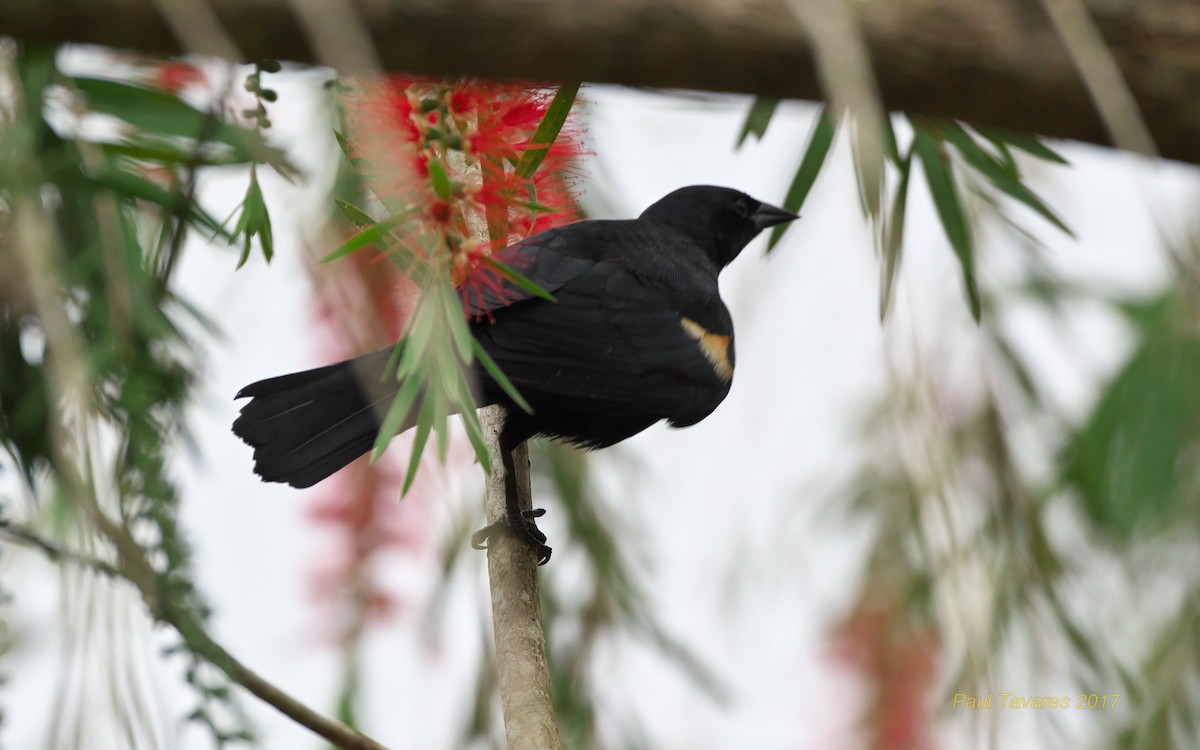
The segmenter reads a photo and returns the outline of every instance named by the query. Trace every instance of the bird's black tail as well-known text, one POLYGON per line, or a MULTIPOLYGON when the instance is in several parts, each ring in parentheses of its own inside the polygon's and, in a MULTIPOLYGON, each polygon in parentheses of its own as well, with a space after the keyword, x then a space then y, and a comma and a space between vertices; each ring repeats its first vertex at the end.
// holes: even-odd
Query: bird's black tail
POLYGON ((393 349, 390 347, 355 359, 315 369, 259 381, 243 388, 235 398, 252 397, 233 424, 233 432, 254 449, 255 471, 265 482, 284 482, 296 488, 308 487, 326 478, 369 450, 375 441, 382 419, 399 387, 394 377, 383 377, 393 349))

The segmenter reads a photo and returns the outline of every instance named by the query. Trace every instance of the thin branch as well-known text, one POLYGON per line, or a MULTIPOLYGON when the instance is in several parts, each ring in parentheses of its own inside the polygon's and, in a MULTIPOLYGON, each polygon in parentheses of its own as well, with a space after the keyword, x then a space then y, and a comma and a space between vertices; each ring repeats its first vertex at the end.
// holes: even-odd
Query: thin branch
MULTIPOLYGON (((536 555, 524 540, 510 534, 493 534, 488 538, 487 553, 496 655, 496 666, 506 734, 510 750, 556 750, 562 746, 554 714, 538 583, 536 555)), ((499 434, 506 416, 505 407, 493 406, 481 410, 480 415, 493 469, 485 482, 488 524, 503 523, 506 517, 505 479, 499 445, 499 434)), ((527 510, 532 508, 528 448, 523 443, 513 453, 520 507, 527 510)))
POLYGON ((208 635, 200 621, 190 609, 177 606, 158 595, 158 575, 127 527, 112 520, 98 506, 90 493, 78 498, 106 538, 116 546, 123 576, 137 587, 155 619, 173 626, 192 650, 198 652, 235 682, 288 717, 344 750, 386 750, 385 746, 339 722, 328 718, 305 705, 242 664, 208 635))
POLYGON ((193 649, 249 692, 336 746, 345 750, 386 750, 385 746, 345 725, 321 715, 245 666, 209 636, 191 611, 166 605, 156 598, 156 575, 141 550, 125 528, 102 514, 101 531, 118 546, 121 562, 120 566, 66 549, 26 527, 0 517, 0 533, 17 543, 39 550, 54 562, 70 562, 114 578, 126 580, 137 588, 150 608, 155 619, 173 626, 193 649))
POLYGON ((40 551, 54 563, 68 562, 88 568, 109 577, 127 580, 123 571, 108 562, 66 549, 25 526, 14 523, 8 519, 0 517, 0 533, 17 543, 40 551))
POLYGON ((248 668, 211 639, 189 612, 171 615, 170 623, 183 633, 187 628, 190 645, 201 653, 232 680, 285 715, 327 740, 335 746, 347 750, 386 750, 385 746, 339 722, 328 718, 307 706, 248 668))

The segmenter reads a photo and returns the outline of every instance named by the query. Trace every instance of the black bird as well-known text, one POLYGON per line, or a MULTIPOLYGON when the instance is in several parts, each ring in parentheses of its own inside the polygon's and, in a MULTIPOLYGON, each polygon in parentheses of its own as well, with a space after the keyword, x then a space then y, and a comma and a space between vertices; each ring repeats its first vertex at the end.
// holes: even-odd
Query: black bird
MULTIPOLYGON (((709 415, 729 393, 735 365, 732 320, 718 290, 718 275, 762 229, 799 218, 794 213, 761 202, 733 189, 692 185, 669 193, 633 220, 589 220, 545 231, 508 247, 495 256, 556 297, 553 303, 506 281, 497 290, 480 284, 461 294, 473 335, 534 409, 527 414, 477 365, 477 407, 500 403, 509 409, 500 440, 510 504, 507 524, 522 533, 545 563, 551 552, 532 518, 541 512, 521 514, 516 506, 511 449, 537 435, 562 439, 587 449, 614 445, 665 418, 674 428, 692 425, 709 415)), ((370 449, 399 384, 385 373, 392 347, 353 360, 256 382, 242 389, 236 398, 251 397, 232 427, 235 434, 254 448, 255 472, 265 481, 308 487, 324 479, 370 449)), ((479 543, 494 529, 488 528, 476 536, 479 543)))

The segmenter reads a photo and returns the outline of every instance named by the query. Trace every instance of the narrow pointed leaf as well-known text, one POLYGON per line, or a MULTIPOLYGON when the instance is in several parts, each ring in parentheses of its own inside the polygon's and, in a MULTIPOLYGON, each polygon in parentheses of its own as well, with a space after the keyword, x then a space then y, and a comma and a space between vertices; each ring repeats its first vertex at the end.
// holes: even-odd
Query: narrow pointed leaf
POLYGON ((340 132, 334 129, 334 135, 341 151, 351 165, 361 173, 365 171, 369 165, 363 160, 357 157, 345 136, 340 132))
POLYGON ((196 154, 194 148, 190 149, 182 148, 173 144, 150 139, 147 134, 139 134, 140 137, 116 143, 102 143, 97 145, 109 156, 117 156, 160 164, 185 165, 193 163, 206 166, 225 166, 245 163, 235 154, 196 154))
POLYGON ((273 230, 269 213, 258 182, 255 178, 253 182, 253 188, 256 202, 260 211, 261 221, 258 227, 258 236, 265 260, 269 263, 273 258, 274 253, 273 238, 273 230))
POLYGON ((448 456, 449 444, 449 432, 447 424, 449 415, 448 403, 443 399, 438 399, 432 402, 434 433, 437 438, 437 454, 440 463, 444 464, 448 456))
POLYGON ((407 470, 401 493, 402 497, 406 495, 415 479, 420 463, 421 457, 433 425, 433 411, 430 404, 424 404, 418 416, 417 427, 407 470))
POLYGON ((269 164, 285 175, 295 174, 295 168, 290 165, 283 151, 267 144, 259 131, 221 121, 217 113, 199 111, 172 93, 136 84, 103 78, 75 77, 70 82, 83 96, 90 110, 114 116, 147 133, 197 140, 206 140, 224 144, 232 148, 240 162, 259 162, 269 164))
POLYGON ((1069 165, 1069 161, 1043 143, 1038 137, 993 129, 979 129, 980 133, 993 142, 1005 144, 1040 159, 1064 165, 1069 165))
POLYGON ((405 217, 395 216, 374 223, 354 235, 336 249, 321 259, 321 263, 328 263, 349 255, 365 247, 375 244, 385 237, 391 230, 405 221, 405 217))
POLYGON ((886 135, 868 132, 862 121, 853 121, 851 142, 852 156, 862 211, 872 223, 877 221, 882 211, 884 176, 884 169, 887 156, 886 135))
POLYGON ((438 295, 442 305, 442 313, 448 326, 453 345, 460 362, 465 363, 469 362, 471 354, 471 342, 474 340, 467 326, 466 320, 461 301, 449 283, 445 283, 438 295))
POLYGON ((1021 173, 1014 155, 1008 144, 988 137, 984 136, 999 154, 998 158, 999 162, 1006 172, 1013 178, 1019 180, 1021 179, 1021 173))
POLYGON ((472 347, 474 355, 490 376, 519 407, 526 412, 532 414, 533 410, 531 406, 521 395, 515 387, 478 341, 472 337, 472 347))
POLYGON ((420 392, 420 378, 411 377, 404 380, 383 421, 372 449, 371 462, 376 461, 382 455, 391 439, 396 435, 405 419, 409 414, 420 392))
POLYGON ((476 457, 487 474, 491 474, 491 463, 478 414, 473 408, 460 412, 460 418, 467 432, 468 437, 474 449, 476 457))
POLYGON ((335 203, 344 217, 353 225, 361 229, 368 227, 376 223, 373 218, 359 207, 342 199, 335 199, 335 203))
POLYGON ((1073 232, 1038 196, 1010 173, 1003 163, 981 148, 967 132, 954 123, 948 123, 938 127, 938 133, 958 150, 965 162, 987 179, 996 188, 1029 207, 1067 235, 1073 237, 1073 232))
POLYGON ((386 382, 390 376, 393 379, 398 379, 398 368, 407 344, 407 342, 402 338, 393 348, 383 372, 380 377, 380 383, 386 382))
POLYGON ((1027 398, 1034 404, 1041 404, 1041 398, 1032 376, 1024 361, 1004 336, 997 333, 992 338, 993 343, 1008 369, 1027 398))
POLYGON ((250 256, 253 238, 257 237, 262 248, 265 260, 269 263, 273 257, 273 241, 269 214, 254 167, 251 167, 249 186, 241 207, 241 212, 233 234, 234 238, 242 237, 243 243, 243 250, 236 268, 241 268, 250 256))
MULTIPOLYGON (((889 116, 884 118, 884 143, 886 156, 893 164, 899 167, 902 161, 898 143, 895 134, 892 118, 889 116)), ((903 158, 904 160, 910 157, 906 154, 903 158)))
POLYGON ((981 317, 981 304, 975 276, 973 245, 970 230, 961 203, 953 174, 937 140, 919 124, 914 123, 914 133, 913 146, 916 156, 921 159, 930 193, 946 235, 960 263, 969 304, 973 318, 978 322, 981 317))
POLYGON ((880 320, 885 320, 890 306, 896 276, 901 260, 906 213, 907 196, 912 164, 911 150, 900 163, 900 179, 897 186, 886 231, 880 293, 880 320))
MULTIPOLYGON (((790 211, 799 212, 823 166, 837 131, 837 120, 828 109, 823 109, 817 119, 804 154, 792 183, 785 198, 783 206, 790 211)), ((768 243, 767 252, 772 251, 790 224, 781 224, 772 230, 768 243)))
POLYGON ((515 174, 522 179, 530 179, 544 159, 565 123, 577 96, 580 83, 565 83, 560 85, 530 142, 529 146, 524 152, 515 169, 515 174))
POLYGON ((434 336, 434 327, 432 318, 428 313, 426 294, 423 294, 410 318, 410 323, 405 332, 403 351, 397 371, 396 379, 404 379, 424 361, 434 336))
POLYGON ((453 191, 452 183, 448 174, 442 165, 438 162, 431 159, 428 163, 428 170, 430 179, 435 195, 440 199, 444 201, 451 198, 453 191))
POLYGON ((493 257, 484 258, 485 264, 495 269, 503 276, 522 289, 536 296, 551 302, 557 301, 553 295, 512 267, 493 257))
POLYGON ((756 140, 762 139, 779 104, 779 100, 774 98, 761 96, 755 98, 751 106, 737 140, 735 148, 740 148, 750 135, 754 135, 756 140))
POLYGON ((512 206, 527 209, 536 213, 549 213, 555 211, 555 209, 549 206, 530 201, 523 201, 515 199, 507 202, 512 206))
MULTIPOLYGON (((172 212, 178 210, 179 204, 187 200, 182 194, 170 190, 126 170, 112 169, 89 177, 91 181, 112 190, 121 197, 143 200, 160 206, 172 212)), ((194 201, 189 201, 186 214, 191 222, 197 226, 208 230, 230 242, 234 242, 235 238, 218 221, 205 211, 194 201)))

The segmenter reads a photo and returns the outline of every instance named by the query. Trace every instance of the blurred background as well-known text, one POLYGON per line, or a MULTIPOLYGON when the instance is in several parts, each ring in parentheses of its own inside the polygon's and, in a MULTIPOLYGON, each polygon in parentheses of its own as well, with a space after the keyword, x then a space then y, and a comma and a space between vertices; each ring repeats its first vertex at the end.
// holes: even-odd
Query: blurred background
MULTIPOLYGON (((533 449, 534 493, 556 555, 541 574, 556 706, 567 746, 617 748, 1183 748, 1200 746, 1200 545, 1200 388, 1195 167, 1074 143, 1011 138, 895 116, 879 211, 871 211, 852 127, 809 103, 585 85, 562 137, 574 140, 559 169, 587 218, 629 218, 674 188, 698 182, 736 187, 766 202, 799 206, 802 216, 770 250, 760 238, 721 277, 737 330, 738 369, 732 392, 714 415, 686 431, 657 426, 611 449, 588 455, 546 443, 533 449)), ((377 262, 358 257, 318 264, 353 232, 331 197, 356 188, 333 132, 345 127, 330 69, 151 62, 78 47, 38 58, 4 47, 10 135, 0 210, 4 339, 0 384, 8 456, 0 464, 0 587, 4 593, 0 745, 16 748, 190 748, 254 738, 263 747, 321 747, 321 740, 227 681, 194 641, 150 620, 135 588, 55 556, 58 549, 118 561, 71 498, 72 483, 87 485, 164 574, 164 592, 199 615, 209 636, 253 670, 306 703, 400 749, 504 746, 490 658, 491 627, 484 556, 468 549, 469 533, 483 525, 482 475, 459 423, 453 420, 445 465, 428 449, 411 492, 399 499, 412 436, 397 437, 383 460, 304 491, 258 482, 248 449, 230 433, 237 389, 254 380, 326 363, 395 339, 414 294, 377 262), (214 107, 262 142, 210 128, 224 152, 129 137, 156 125, 113 104, 114 92, 71 78, 128 80, 206 113, 214 107), (94 418, 68 410, 52 420, 29 404, 58 408, 42 373, 74 356, 120 379, 94 418), (44 263, 72 282, 58 323, 75 328, 79 349, 52 357, 55 325, 33 280, 37 239, 55 239, 44 263), (161 282, 121 312, 112 291, 114 253, 161 282), (192 197, 205 215, 244 231, 230 243, 188 209, 122 174, 192 197), (60 176, 55 137, 72 148, 82 188, 60 176), (126 316, 127 343, 105 332, 126 316)))

